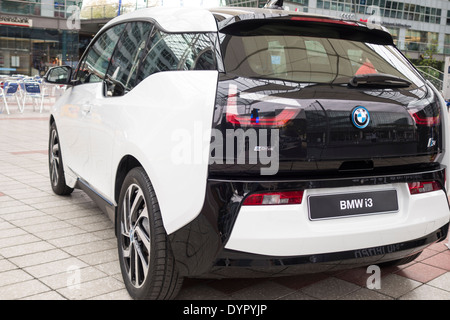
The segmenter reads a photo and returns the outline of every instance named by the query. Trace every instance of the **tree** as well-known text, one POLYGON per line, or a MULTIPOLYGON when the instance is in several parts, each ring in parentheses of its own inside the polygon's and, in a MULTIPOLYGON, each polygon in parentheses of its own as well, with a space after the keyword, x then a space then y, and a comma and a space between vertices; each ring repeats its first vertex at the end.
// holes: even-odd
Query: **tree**
MULTIPOLYGON (((112 18, 118 15, 118 0, 113 3, 109 0, 95 0, 88 6, 84 6, 81 11, 81 18, 84 19, 112 18)), ((133 4, 128 2, 122 1, 121 8, 121 14, 125 12, 130 12, 134 8, 133 4)))
POLYGON ((433 56, 437 53, 438 49, 438 44, 436 40, 435 40, 433 41, 432 41, 423 54, 421 54, 419 59, 415 62, 416 65, 421 66, 428 66, 441 71, 443 70, 443 62, 441 61, 436 60, 433 56))

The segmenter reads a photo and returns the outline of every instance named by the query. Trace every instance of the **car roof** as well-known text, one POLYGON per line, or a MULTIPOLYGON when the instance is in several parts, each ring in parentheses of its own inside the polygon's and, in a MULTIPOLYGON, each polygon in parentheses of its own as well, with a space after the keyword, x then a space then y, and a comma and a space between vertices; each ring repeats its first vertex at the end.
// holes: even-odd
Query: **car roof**
POLYGON ((363 27, 369 26, 372 29, 377 29, 386 31, 386 29, 377 25, 369 25, 365 23, 348 20, 322 15, 292 11, 274 9, 241 7, 221 7, 208 9, 197 7, 152 7, 134 11, 117 17, 109 21, 103 28, 119 23, 129 21, 150 21, 159 25, 162 30, 169 32, 215 32, 224 26, 237 21, 252 19, 264 19, 278 17, 288 17, 310 18, 323 19, 323 21, 335 21, 346 22, 363 27))
POLYGON ((217 32, 217 24, 215 19, 211 12, 202 8, 184 7, 180 8, 166 7, 153 7, 151 8, 140 9, 133 12, 122 15, 109 21, 103 28, 105 28, 118 23, 129 21, 150 21, 159 25, 162 30, 169 32, 217 32))

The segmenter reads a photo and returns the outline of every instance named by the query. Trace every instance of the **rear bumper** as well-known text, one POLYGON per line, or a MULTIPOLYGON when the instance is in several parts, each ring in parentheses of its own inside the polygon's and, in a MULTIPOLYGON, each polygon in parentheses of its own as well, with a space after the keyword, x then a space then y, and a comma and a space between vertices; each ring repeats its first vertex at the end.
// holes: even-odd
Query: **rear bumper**
MULTIPOLYGON (((440 200, 439 212, 424 212, 428 217, 424 219, 425 223, 417 226, 407 220, 408 212, 404 207, 410 202, 400 198, 404 211, 400 213, 401 217, 391 226, 375 223, 371 217, 355 228, 355 218, 339 219, 338 225, 345 226, 340 233, 331 234, 312 230, 310 234, 305 234, 305 230, 299 229, 294 240, 288 231, 289 219, 279 219, 281 211, 272 209, 259 217, 249 215, 246 207, 241 208, 241 203, 247 194, 258 191, 303 189, 315 192, 337 188, 381 188, 387 185, 400 185, 408 182, 438 180, 444 185, 444 169, 398 175, 333 179, 257 181, 243 181, 216 179, 208 179, 205 200, 201 212, 195 219, 180 229, 169 235, 173 252, 180 272, 184 276, 244 277, 267 276, 277 274, 308 273, 340 268, 348 268, 399 259, 420 251, 434 242, 443 240, 447 235, 450 214, 446 195, 443 191, 436 192, 440 200), (335 241, 344 236, 344 246, 335 241), (373 240, 373 235, 382 234, 378 239, 373 240), (267 230, 277 230, 272 235, 267 230), (270 216, 274 217, 272 221, 265 219, 270 216), (278 220, 278 225, 273 223, 278 220)), ((336 220, 329 220, 327 229, 333 230, 336 220)), ((308 220, 307 215, 298 211, 296 215, 308 220)), ((423 199, 422 205, 433 201, 423 199)))
POLYGON ((322 272, 339 270, 371 265, 396 260, 412 255, 421 251, 431 244, 445 239, 448 233, 449 225, 448 223, 425 237, 409 241, 368 248, 347 251, 287 257, 274 257, 231 251, 226 249, 221 253, 209 274, 205 274, 204 277, 246 277, 250 278, 255 277, 269 277, 322 272))

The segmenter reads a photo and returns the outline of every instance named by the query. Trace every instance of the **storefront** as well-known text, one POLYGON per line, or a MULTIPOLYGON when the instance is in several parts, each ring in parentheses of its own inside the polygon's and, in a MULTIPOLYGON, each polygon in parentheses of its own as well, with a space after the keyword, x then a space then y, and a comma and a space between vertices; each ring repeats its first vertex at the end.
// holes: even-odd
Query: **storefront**
POLYGON ((71 21, 73 14, 69 10, 70 5, 81 4, 81 1, 47 0, 17 1, 2 0, 0 4, 0 74, 6 75, 19 74, 32 76, 37 75, 43 75, 48 68, 57 65, 73 65, 78 59, 79 31, 71 21))

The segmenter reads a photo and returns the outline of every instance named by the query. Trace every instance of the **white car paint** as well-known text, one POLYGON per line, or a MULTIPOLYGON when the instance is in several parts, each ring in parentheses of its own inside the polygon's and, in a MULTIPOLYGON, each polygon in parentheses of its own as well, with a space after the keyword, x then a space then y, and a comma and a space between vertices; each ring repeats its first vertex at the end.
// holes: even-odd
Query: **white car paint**
MULTIPOLYGON (((78 90, 85 90, 85 99, 79 99, 80 104, 76 106, 59 103, 53 112, 57 123, 61 123, 60 134, 66 172, 73 172, 81 177, 98 193, 112 204, 117 204, 114 196, 116 171, 121 159, 127 155, 132 155, 140 162, 150 177, 162 212, 164 225, 169 235, 195 218, 202 208, 205 194, 209 156, 209 139, 211 135, 211 125, 218 71, 174 71, 154 74, 145 79, 128 94, 120 97, 106 97, 102 95, 103 83, 96 83, 76 86, 67 92, 64 101, 71 100, 78 90), (91 129, 76 132, 66 130, 68 123, 76 118, 91 129), (66 153, 75 146, 84 153, 82 165, 77 166, 80 170, 73 170, 75 160, 80 158, 66 153), (185 150, 190 150, 195 137, 200 134, 205 144, 197 147, 198 152, 194 154, 183 154, 185 150), (91 158, 85 159, 87 147, 90 151, 91 158), (73 141, 70 146, 65 141, 73 141), (80 134, 84 139, 79 139, 80 134)), ((69 178, 72 186, 77 182, 69 178)))
POLYGON ((149 20, 150 19, 156 21, 161 27, 161 28, 167 32, 217 32, 217 24, 211 12, 205 9, 197 8, 187 8, 152 7, 154 8, 149 8, 137 10, 128 14, 117 17, 108 22, 102 29, 107 29, 110 25, 126 21, 133 21, 141 19, 149 20))
POLYGON ((339 192, 356 192, 385 190, 391 188, 395 188, 398 194, 399 212, 313 221, 309 220, 308 213, 307 196, 335 193, 337 189, 318 189, 306 190, 301 205, 270 206, 242 206, 226 248, 239 251, 272 256, 295 256, 355 250, 361 248, 369 248, 398 243, 420 238, 432 232, 449 221, 447 195, 442 191, 438 191, 415 195, 410 195, 407 184, 397 184, 380 186, 339 188, 339 192))

